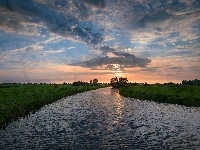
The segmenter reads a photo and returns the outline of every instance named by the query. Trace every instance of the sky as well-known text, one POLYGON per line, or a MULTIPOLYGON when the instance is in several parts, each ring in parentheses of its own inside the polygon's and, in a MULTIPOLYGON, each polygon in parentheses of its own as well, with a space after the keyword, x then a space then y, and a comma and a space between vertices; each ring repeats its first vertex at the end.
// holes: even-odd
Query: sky
POLYGON ((58 83, 80 81, 88 82, 92 79, 96 78, 101 82, 110 82, 110 79, 116 76, 128 78, 129 82, 150 83, 159 83, 172 82, 179 83, 183 80, 187 80, 200 79, 200 0, 0 0, 0 83, 14 82, 29 83, 58 83))

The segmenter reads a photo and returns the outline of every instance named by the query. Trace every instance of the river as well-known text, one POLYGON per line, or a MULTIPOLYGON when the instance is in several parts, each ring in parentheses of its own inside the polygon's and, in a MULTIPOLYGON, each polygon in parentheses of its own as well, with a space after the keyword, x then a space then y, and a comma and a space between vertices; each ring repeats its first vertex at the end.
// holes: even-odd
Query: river
POLYGON ((104 88, 77 94, 64 98, 54 103, 45 106, 38 111, 9 124, 4 130, 0 130, 0 149, 200 149, 200 108, 180 106, 181 105, 161 104, 149 101, 143 101, 136 99, 125 98, 119 95, 117 91, 110 88, 104 88))

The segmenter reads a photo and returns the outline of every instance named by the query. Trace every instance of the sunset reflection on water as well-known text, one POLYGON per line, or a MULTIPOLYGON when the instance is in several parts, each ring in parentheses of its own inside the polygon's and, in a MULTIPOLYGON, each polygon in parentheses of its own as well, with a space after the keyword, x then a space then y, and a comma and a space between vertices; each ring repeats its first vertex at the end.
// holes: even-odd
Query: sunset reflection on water
POLYGON ((121 96, 119 95, 119 91, 115 89, 116 90, 112 90, 112 93, 115 98, 114 104, 113 105, 116 116, 117 116, 114 121, 115 124, 119 124, 120 119, 123 117, 122 114, 122 112, 124 105, 123 105, 121 96))

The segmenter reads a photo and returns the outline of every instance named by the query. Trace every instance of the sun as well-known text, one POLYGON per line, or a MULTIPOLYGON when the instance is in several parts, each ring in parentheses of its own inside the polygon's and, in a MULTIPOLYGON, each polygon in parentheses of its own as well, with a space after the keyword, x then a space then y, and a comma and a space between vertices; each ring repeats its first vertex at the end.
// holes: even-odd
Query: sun
POLYGON ((125 73, 121 71, 116 71, 118 72, 115 71, 114 73, 116 77, 123 77, 129 74, 130 73, 125 73))

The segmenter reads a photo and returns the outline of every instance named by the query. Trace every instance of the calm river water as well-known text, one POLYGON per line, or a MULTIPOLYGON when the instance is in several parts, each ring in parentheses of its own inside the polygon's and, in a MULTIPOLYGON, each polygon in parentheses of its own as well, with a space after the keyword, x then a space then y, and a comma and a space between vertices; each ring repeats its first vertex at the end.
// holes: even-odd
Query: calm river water
POLYGON ((0 131, 0 149, 200 149, 200 108, 185 107, 183 106, 167 104, 158 104, 154 102, 140 100, 121 97, 116 91, 109 88, 104 88, 75 95, 62 99, 52 104, 45 106, 35 113, 12 123, 8 125, 6 129, 0 131))

